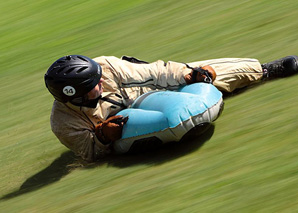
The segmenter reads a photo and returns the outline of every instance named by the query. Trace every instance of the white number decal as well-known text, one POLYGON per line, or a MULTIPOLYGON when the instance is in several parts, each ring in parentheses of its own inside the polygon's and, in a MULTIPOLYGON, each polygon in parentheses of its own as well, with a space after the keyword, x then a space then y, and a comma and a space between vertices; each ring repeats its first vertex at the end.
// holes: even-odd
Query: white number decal
POLYGON ((75 95, 76 91, 75 90, 72 86, 65 86, 63 89, 63 93, 68 96, 71 96, 75 95))

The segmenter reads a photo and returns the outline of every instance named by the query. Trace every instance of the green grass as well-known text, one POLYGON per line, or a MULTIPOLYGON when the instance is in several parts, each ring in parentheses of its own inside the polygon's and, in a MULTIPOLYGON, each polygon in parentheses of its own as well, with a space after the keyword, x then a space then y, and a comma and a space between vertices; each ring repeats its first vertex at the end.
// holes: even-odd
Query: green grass
POLYGON ((239 1, 233 0, 197 1, 117 0, 31 1, 12 0, 0 2, 0 89, 0 169, 0 212, 298 212, 298 181, 297 108, 298 76, 268 82, 233 96, 226 98, 224 112, 205 137, 191 140, 140 156, 111 156, 94 165, 86 165, 75 157, 62 146, 51 132, 49 118, 53 99, 44 86, 43 76, 48 66, 58 57, 68 54, 80 54, 92 57, 103 55, 132 55, 144 60, 152 61, 160 59, 185 62, 222 57, 252 57, 264 62, 292 54, 298 54, 297 26, 298 22, 298 2, 293 0, 277 1, 239 1))

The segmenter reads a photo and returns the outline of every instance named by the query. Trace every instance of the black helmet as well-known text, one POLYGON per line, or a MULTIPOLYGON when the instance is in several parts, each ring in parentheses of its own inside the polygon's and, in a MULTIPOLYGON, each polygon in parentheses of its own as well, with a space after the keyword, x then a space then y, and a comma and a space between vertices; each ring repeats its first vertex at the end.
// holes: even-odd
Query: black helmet
POLYGON ((59 59, 52 64, 46 73, 44 78, 46 86, 55 99, 61 102, 70 102, 76 105, 82 104, 85 100, 85 95, 90 91, 98 84, 101 77, 102 73, 101 67, 96 62, 89 58, 85 56, 77 55, 69 55, 59 59))

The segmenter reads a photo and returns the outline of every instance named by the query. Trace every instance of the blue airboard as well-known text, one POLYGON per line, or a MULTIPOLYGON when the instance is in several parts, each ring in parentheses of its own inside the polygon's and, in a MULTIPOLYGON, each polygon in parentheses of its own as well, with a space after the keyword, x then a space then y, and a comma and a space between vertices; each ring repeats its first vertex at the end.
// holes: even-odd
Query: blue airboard
POLYGON ((173 140, 178 140, 193 127, 202 123, 210 123, 218 117, 223 105, 222 97, 222 93, 218 90, 213 85, 204 83, 197 83, 182 87, 176 91, 162 91, 150 92, 137 98, 130 108, 120 111, 117 115, 129 116, 129 119, 123 129, 122 138, 114 144, 115 151, 123 152, 127 152, 134 141, 144 138, 154 136, 165 142, 173 140))

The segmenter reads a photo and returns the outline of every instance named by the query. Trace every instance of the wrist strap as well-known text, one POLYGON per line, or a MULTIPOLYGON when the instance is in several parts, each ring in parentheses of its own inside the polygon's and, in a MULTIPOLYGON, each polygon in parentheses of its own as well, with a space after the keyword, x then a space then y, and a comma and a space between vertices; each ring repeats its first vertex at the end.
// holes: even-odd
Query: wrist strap
POLYGON ((186 67, 192 70, 193 71, 192 74, 191 79, 192 83, 195 83, 196 81, 196 79, 199 72, 201 75, 205 75, 206 76, 203 80, 203 82, 212 84, 212 77, 211 73, 210 73, 206 70, 200 67, 194 67, 194 68, 185 63, 186 67))

